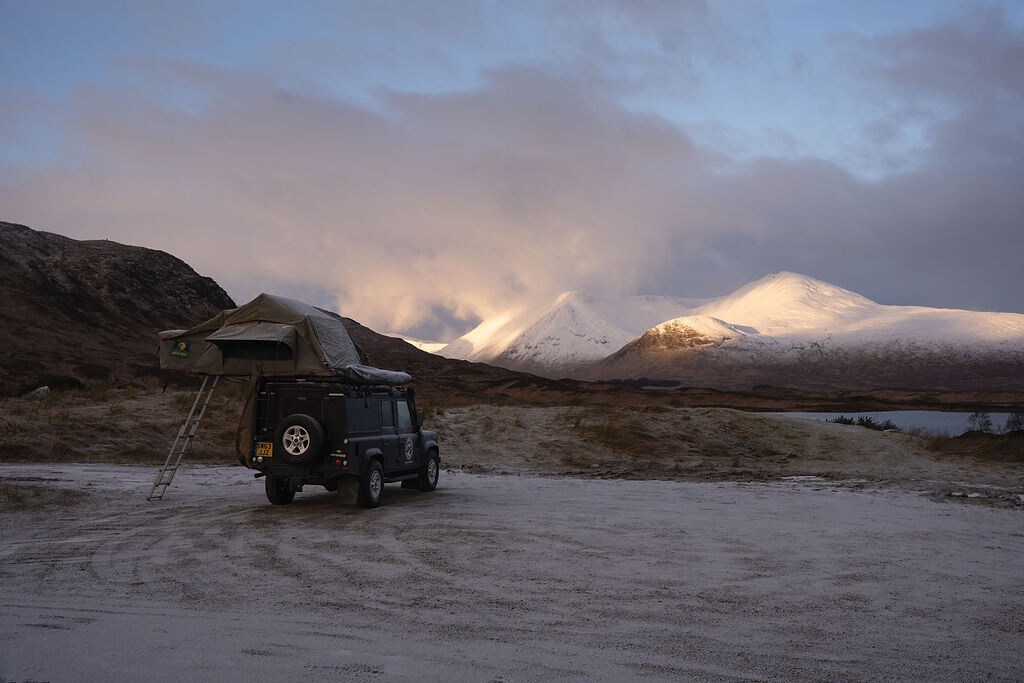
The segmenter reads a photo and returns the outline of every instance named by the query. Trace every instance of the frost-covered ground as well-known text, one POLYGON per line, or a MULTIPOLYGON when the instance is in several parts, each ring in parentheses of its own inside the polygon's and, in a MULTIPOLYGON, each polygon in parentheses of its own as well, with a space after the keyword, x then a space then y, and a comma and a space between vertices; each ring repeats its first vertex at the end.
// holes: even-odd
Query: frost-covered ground
POLYGON ((381 509, 366 512, 336 495, 310 489, 285 508, 269 506, 259 484, 240 468, 195 465, 182 470, 163 501, 146 502, 152 468, 100 465, 0 465, 4 486, 62 488, 69 493, 40 499, 11 497, 0 515, 0 680, 255 680, 290 679, 386 680, 885 679, 950 680, 1024 678, 1024 512, 933 500, 913 493, 835 488, 816 482, 737 484, 585 480, 443 473, 440 489, 430 495, 389 486, 381 509))

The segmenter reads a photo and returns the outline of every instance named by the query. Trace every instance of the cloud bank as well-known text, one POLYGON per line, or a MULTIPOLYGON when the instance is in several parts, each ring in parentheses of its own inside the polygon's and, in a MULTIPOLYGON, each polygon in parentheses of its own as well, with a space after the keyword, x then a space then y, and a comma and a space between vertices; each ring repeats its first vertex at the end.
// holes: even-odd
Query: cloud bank
MULTIPOLYGON (((13 152, 39 99, 13 90, 0 115, 6 150, 0 194, 5 219, 82 238, 107 238, 169 250, 223 283, 238 300, 269 290, 326 305, 377 329, 450 339, 484 317, 549 299, 564 290, 714 296, 774 270, 793 270, 828 280, 883 302, 1024 311, 1024 270, 1019 264, 1024 237, 1024 31, 1000 10, 984 6, 930 26, 879 35, 842 34, 831 38, 854 97, 867 98, 874 113, 851 146, 882 160, 887 149, 900 149, 899 170, 865 178, 837 160, 807 156, 742 158, 708 143, 669 115, 638 106, 676 62, 683 74, 670 83, 697 98, 708 68, 750 52, 725 50, 715 37, 736 34, 702 2, 670 14, 690 32, 655 31, 661 6, 642 14, 612 4, 582 28, 574 28, 560 60, 494 64, 471 74, 456 88, 380 88, 366 101, 329 91, 313 79, 282 79, 282 73, 167 56, 123 58, 121 81, 79 85, 61 112, 41 112, 65 142, 58 162, 27 163, 13 152)), ((487 19, 473 14, 463 20, 473 27, 487 19)), ((305 51, 325 55, 314 41, 305 51)))

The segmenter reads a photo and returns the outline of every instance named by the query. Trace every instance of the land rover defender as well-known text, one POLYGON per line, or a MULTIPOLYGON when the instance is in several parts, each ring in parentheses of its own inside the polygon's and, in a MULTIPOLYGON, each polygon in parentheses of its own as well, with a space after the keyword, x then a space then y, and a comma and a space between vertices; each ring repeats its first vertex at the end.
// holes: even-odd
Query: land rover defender
POLYGON ((358 504, 368 508, 380 506, 385 482, 401 482, 403 487, 431 491, 437 487, 440 463, 437 434, 422 428, 413 390, 383 386, 350 384, 337 377, 312 377, 303 379, 269 378, 260 380, 255 396, 252 452, 248 464, 264 478, 267 498, 274 505, 289 504, 304 485, 317 485, 333 491, 349 477, 358 483, 358 504))

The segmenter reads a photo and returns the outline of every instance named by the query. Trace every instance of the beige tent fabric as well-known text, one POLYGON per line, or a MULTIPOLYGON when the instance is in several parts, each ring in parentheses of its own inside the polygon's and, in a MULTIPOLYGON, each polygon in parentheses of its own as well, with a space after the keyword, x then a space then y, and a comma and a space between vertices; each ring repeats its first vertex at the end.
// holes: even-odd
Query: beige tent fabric
POLYGON ((254 433, 253 427, 255 418, 257 393, 259 382, 257 378, 253 378, 249 384, 246 394, 246 399, 236 429, 236 448, 239 458, 239 462, 246 467, 251 467, 250 460, 252 456, 254 433))
POLYGON ((248 376, 302 376, 342 374, 347 367, 361 364, 360 352, 337 316, 299 301, 264 293, 239 308, 226 311, 188 330, 170 330, 160 333, 160 363, 162 368, 198 374, 248 376))

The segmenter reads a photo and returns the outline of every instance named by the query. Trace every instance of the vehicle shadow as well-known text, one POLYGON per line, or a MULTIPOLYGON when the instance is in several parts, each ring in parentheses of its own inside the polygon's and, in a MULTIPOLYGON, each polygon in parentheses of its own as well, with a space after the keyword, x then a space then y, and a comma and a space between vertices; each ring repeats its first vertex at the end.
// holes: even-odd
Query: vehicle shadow
MULTIPOLYGON (((293 501, 287 505, 276 506, 266 502, 264 508, 269 511, 291 512, 300 510, 307 511, 328 511, 332 514, 373 514, 374 510, 361 507, 357 501, 357 486, 341 486, 336 492, 308 487, 306 491, 297 493, 293 501)), ((378 509, 389 508, 400 508, 433 505, 450 496, 451 492, 440 487, 431 492, 424 492, 417 489, 403 489, 399 484, 387 484, 378 509)))

